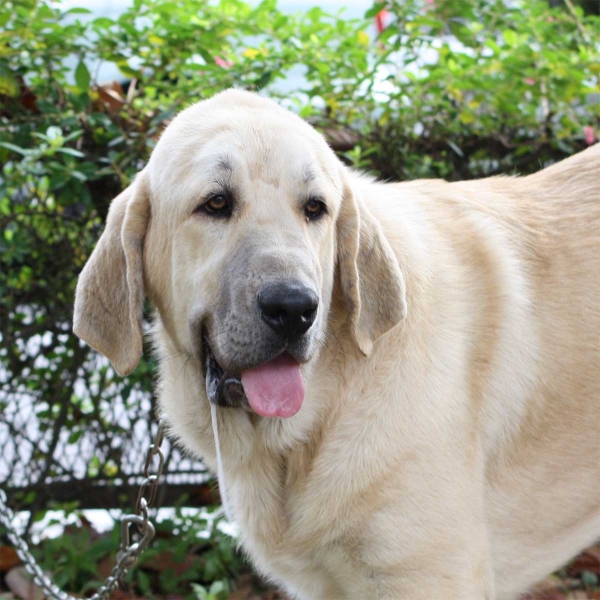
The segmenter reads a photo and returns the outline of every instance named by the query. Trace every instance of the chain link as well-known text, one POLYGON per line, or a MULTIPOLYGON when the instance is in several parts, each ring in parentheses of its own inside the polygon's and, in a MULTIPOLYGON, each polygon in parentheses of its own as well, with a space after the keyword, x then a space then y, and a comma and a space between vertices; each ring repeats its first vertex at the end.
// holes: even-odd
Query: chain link
MULTIPOLYGON (((164 438, 164 423, 161 419, 155 439, 147 451, 143 472, 144 477, 138 494, 134 513, 121 516, 121 541, 115 564, 108 578, 89 600, 108 600, 110 596, 124 580, 128 570, 134 567, 139 557, 152 540, 156 530, 149 520, 149 510, 153 505, 156 498, 159 481, 164 467, 164 455, 160 447, 164 438), (135 525, 139 535, 138 542, 132 542, 130 530, 131 525, 135 525), (154 457, 159 457, 155 472, 151 471, 153 465, 154 457)), ((14 525, 15 515, 8 506, 6 493, 0 488, 0 522, 6 530, 7 537, 14 546, 16 553, 24 564, 26 570, 32 577, 35 584, 42 588, 47 597, 53 600, 77 600, 60 589, 44 574, 31 553, 27 544, 18 533, 14 525)))

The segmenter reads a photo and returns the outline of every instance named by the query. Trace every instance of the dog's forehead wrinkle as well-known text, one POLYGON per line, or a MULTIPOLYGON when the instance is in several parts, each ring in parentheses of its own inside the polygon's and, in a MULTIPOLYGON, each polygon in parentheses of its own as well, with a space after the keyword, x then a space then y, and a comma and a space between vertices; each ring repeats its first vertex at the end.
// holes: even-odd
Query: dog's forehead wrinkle
POLYGON ((310 184, 317 179, 320 170, 317 159, 313 159, 310 163, 305 163, 301 169, 301 174, 300 178, 302 183, 306 185, 310 184))
POLYGON ((217 156, 213 165, 210 169, 210 172, 213 178, 219 181, 225 180, 230 181, 232 176, 234 172, 234 161, 230 157, 226 156, 217 156))
POLYGON ((217 158, 217 163, 215 167, 216 170, 230 174, 232 173, 234 168, 232 159, 228 156, 221 156, 217 158))

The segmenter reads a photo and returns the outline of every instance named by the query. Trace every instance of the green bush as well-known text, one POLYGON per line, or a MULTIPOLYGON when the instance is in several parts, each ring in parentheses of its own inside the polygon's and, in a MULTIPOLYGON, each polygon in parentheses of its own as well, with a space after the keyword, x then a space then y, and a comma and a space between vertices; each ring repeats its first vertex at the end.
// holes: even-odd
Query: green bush
MULTIPOLYGON (((303 14, 283 14, 271 0, 252 7, 240 0, 138 0, 118 18, 92 18, 84 7, 64 11, 51 0, 11 0, 0 5, 0 152, 1 286, 0 311, 2 343, 0 410, 32 399, 41 431, 50 433, 32 456, 41 481, 62 474, 51 459, 65 430, 74 445, 84 433, 94 432, 103 451, 88 464, 88 476, 111 478, 118 476, 122 450, 109 445, 115 434, 129 435, 115 426, 110 408, 118 397, 130 406, 151 395, 153 367, 150 357, 129 378, 116 378, 111 367, 70 333, 75 280, 101 232, 110 201, 142 167, 166 123, 181 108, 231 86, 261 91, 283 102, 328 134, 342 129, 354 142, 339 152, 344 161, 386 178, 439 177, 461 179, 501 173, 527 173, 584 148, 600 130, 598 16, 587 16, 570 2, 551 10, 544 1, 473 0, 469 2, 413 0, 391 0, 385 3, 392 22, 376 40, 373 34, 373 18, 385 5, 377 2, 362 20, 346 20, 314 8, 303 14), (115 63, 128 82, 124 89, 99 86, 94 74, 100 61, 115 63), (302 81, 291 91, 287 77, 301 72, 302 81)), ((19 435, 5 410, 0 418, 0 436, 19 435)))
MULTIPOLYGON (((248 564, 236 551, 234 541, 217 527, 219 519, 207 511, 185 511, 178 505, 171 516, 156 522, 156 538, 140 557, 134 569, 130 570, 125 579, 127 586, 145 598, 163 598, 168 595, 190 598, 195 594, 207 600, 221 600, 231 588, 229 581, 236 581, 242 572, 249 570, 248 564), (203 585, 208 586, 205 596, 201 596, 203 585)), ((60 587, 85 596, 99 587, 114 565, 120 542, 120 527, 117 521, 111 532, 99 535, 83 517, 77 523, 66 528, 64 535, 44 540, 33 549, 36 558, 52 575, 53 581, 60 587)))

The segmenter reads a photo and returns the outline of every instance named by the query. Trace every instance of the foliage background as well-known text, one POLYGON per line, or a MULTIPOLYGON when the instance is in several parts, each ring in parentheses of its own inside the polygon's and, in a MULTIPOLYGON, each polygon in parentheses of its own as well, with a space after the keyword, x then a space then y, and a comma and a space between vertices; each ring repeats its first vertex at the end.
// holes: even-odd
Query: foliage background
MULTIPOLYGON (((583 149, 600 135, 600 91, 599 18, 568 0, 562 2, 491 0, 394 0, 374 4, 363 19, 351 20, 314 8, 302 14, 284 14, 272 0, 252 6, 240 0, 136 0, 119 18, 92 18, 86 8, 65 10, 50 0, 11 0, 0 5, 0 140, 1 298, 0 445, 6 463, 0 481, 17 487, 16 472, 26 479, 25 489, 11 497, 16 506, 33 508, 30 524, 50 505, 52 485, 70 482, 75 473, 61 462, 69 446, 74 447, 85 468, 77 477, 88 485, 102 481, 119 490, 138 466, 122 467, 137 421, 146 421, 152 402, 153 363, 149 353, 134 375, 117 379, 111 367, 70 334, 75 281, 101 232, 110 201, 143 165, 168 120, 186 105, 232 86, 261 91, 300 113, 333 139, 342 160, 389 180, 435 177, 456 180, 499 174, 526 174, 583 149), (124 77, 120 85, 101 85, 94 76, 101 61, 116 63, 124 77), (385 7, 389 25, 375 37, 373 18, 385 7), (300 83, 290 90, 290 74, 301 74, 300 83)), ((192 551, 205 561, 194 574, 195 581, 229 581, 239 575, 240 564, 231 547, 206 516, 184 517, 180 511, 163 527, 167 531, 191 530, 181 557, 192 551), (209 541, 198 545, 198 532, 209 541)), ((135 588, 145 594, 190 591, 188 580, 164 581, 151 569, 136 576, 135 588)), ((85 566, 49 563, 73 591, 88 591, 90 578, 85 566)), ((105 500, 115 507, 131 500, 117 494, 105 500)), ((178 504, 207 504, 189 497, 178 504)), ((56 548, 41 555, 57 558, 56 548)))

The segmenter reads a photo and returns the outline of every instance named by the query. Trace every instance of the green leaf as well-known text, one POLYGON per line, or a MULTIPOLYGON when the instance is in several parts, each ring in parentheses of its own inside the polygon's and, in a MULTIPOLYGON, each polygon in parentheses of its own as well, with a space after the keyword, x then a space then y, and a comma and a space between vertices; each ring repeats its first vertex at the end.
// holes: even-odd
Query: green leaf
POLYGON ((0 146, 1 146, 18 153, 24 156, 31 154, 31 151, 7 142, 0 142, 0 146))
POLYGON ((222 580, 218 580, 213 582, 209 590, 209 594, 218 599, 226 598, 228 590, 226 583, 222 580))
POLYGON ((19 84, 17 79, 11 71, 7 68, 5 68, 0 65, 0 94, 2 94, 10 97, 14 97, 18 96, 19 92, 19 84))
POLYGON ((82 91, 86 91, 89 89, 91 78, 89 71, 82 59, 78 65, 75 71, 75 79, 77 87, 82 91))
POLYGON ((369 19, 375 17, 381 10, 385 9, 387 3, 383 2, 375 2, 372 7, 365 12, 364 17, 365 19, 369 19))
POLYGON ((205 60, 207 64, 210 64, 214 63, 214 57, 203 47, 199 47, 198 46, 197 51, 204 60, 205 60))
POLYGON ((511 47, 515 47, 517 45, 518 39, 517 33, 513 30, 504 30, 502 33, 503 38, 507 44, 511 47))
POLYGON ((64 13, 63 13, 66 17, 66 15, 75 14, 92 14, 92 11, 88 9, 81 7, 75 7, 68 10, 64 13))
POLYGON ((598 575, 592 571, 586 570, 581 573, 581 577, 582 581, 586 587, 591 588, 597 588, 599 581, 598 575))
POLYGON ((99 28, 108 28, 115 24, 115 21, 107 17, 101 17, 94 19, 93 24, 93 25, 99 28))
POLYGON ((140 569, 137 572, 138 583, 139 583, 141 590, 144 595, 149 596, 151 589, 151 581, 149 576, 145 572, 140 569))
POLYGON ((196 600, 208 600, 209 598, 209 594, 205 587, 199 584, 194 583, 190 583, 195 596, 196 600))
POLYGON ((78 130, 73 132, 64 138, 64 142, 73 141, 71 140, 77 139, 83 135, 83 131, 82 130, 78 130))
POLYGON ((459 157, 464 158, 464 154, 460 147, 450 140, 446 140, 448 145, 459 157))
POLYGON ((68 439, 68 444, 73 444, 77 442, 81 437, 83 433, 82 429, 71 433, 68 439))
POLYGON ((58 152, 69 155, 81 158, 86 156, 85 155, 85 154, 77 150, 70 148, 58 148, 57 151, 58 152))

